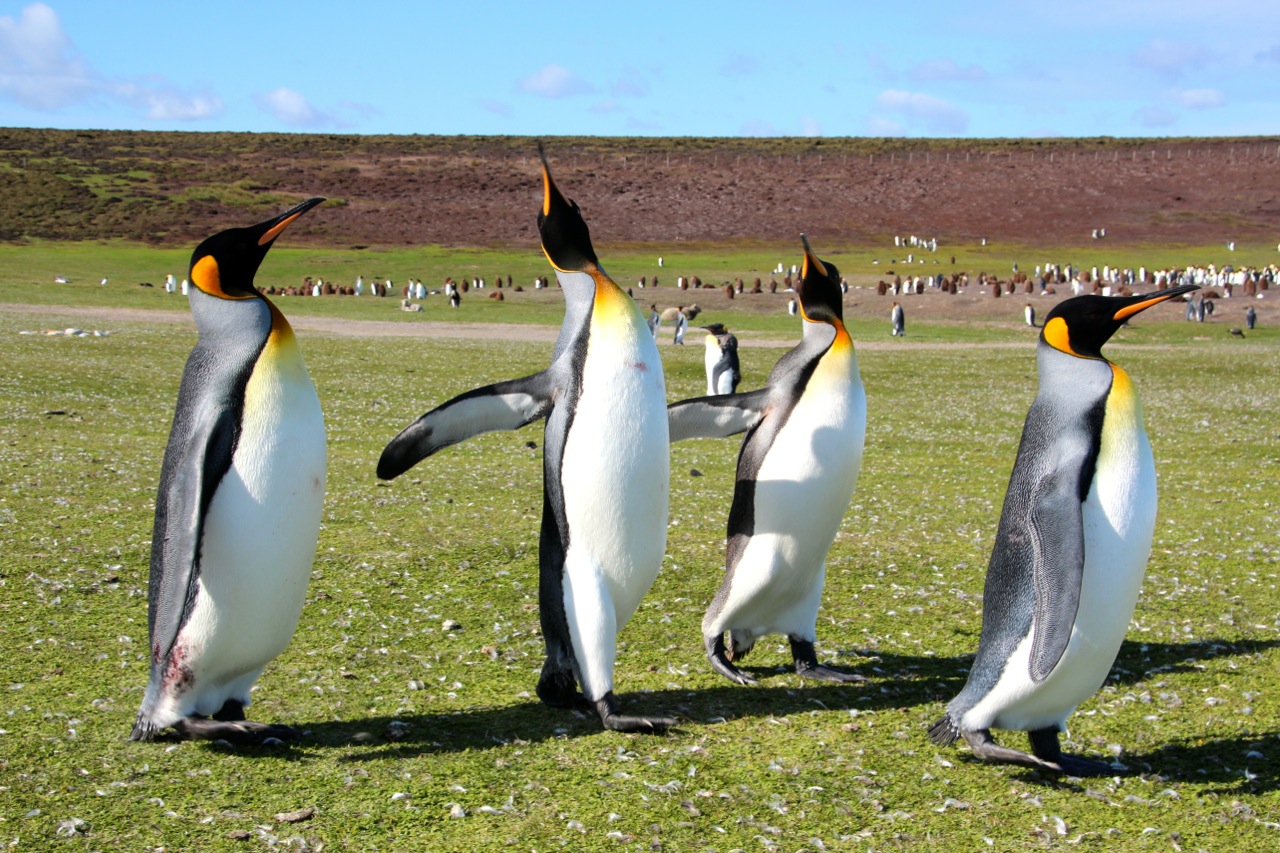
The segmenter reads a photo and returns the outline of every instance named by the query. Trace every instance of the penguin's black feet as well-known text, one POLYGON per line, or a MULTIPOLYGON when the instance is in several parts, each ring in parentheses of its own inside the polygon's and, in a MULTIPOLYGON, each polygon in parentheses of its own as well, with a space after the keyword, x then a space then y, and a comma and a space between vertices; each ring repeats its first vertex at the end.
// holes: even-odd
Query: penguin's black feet
POLYGON ((804 678, 841 683, 864 682, 868 680, 864 676, 835 669, 818 663, 813 642, 792 637, 788 637, 797 674, 804 678))
POLYGON ((549 658, 545 663, 535 692, 541 701, 550 707, 576 709, 590 709, 594 706, 577 690, 576 679, 571 671, 552 667, 549 658))
MULTIPOLYGON (((1028 753, 999 745, 993 740, 989 728, 978 731, 960 731, 974 756, 984 761, 1017 765, 1061 774, 1062 770, 1057 764, 1028 753)), ((1055 736, 1054 740, 1056 745, 1056 730, 1054 730, 1055 736)))
POLYGON ((224 740, 235 745, 263 745, 268 739, 291 740, 299 738, 303 735, 298 729, 285 725, 260 723, 246 720, 228 721, 193 716, 185 718, 174 724, 173 728, 179 735, 187 739, 210 740, 224 740))
POLYGON ((723 633, 712 637, 704 637, 704 643, 709 661, 716 672, 739 684, 748 685, 757 683, 755 678, 735 667, 727 657, 723 633))
POLYGON ((605 729, 613 731, 636 733, 657 734, 665 733, 669 728, 676 726, 677 722, 673 717, 647 717, 622 715, 617 713, 618 704, 614 693, 610 691, 594 704, 605 729))
POLYGON ((1078 756, 1066 754, 1061 751, 1059 740, 1059 731, 1056 726, 1028 732, 1033 754, 1039 759, 1051 765, 1065 775, 1077 777, 1092 777, 1115 774, 1115 770, 1107 763, 1078 756))

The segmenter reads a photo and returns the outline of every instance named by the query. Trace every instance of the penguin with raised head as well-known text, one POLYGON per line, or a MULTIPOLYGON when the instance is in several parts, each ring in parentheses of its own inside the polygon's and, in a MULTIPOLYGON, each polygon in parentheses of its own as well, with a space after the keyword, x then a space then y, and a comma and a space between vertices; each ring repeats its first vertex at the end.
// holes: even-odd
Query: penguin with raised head
POLYGON ((946 746, 962 736, 978 758, 1080 776, 1111 773, 1106 763, 1062 753, 1058 739, 1068 716, 1102 686, 1118 653, 1137 601, 1152 542, 1157 504, 1155 466, 1136 391, 1127 373, 1102 355, 1101 348, 1117 330, 1140 311, 1198 288, 1190 284, 1150 294, 1121 297, 1083 295, 1063 301, 1045 317, 1037 349, 1039 388, 1024 425, 985 581, 982 629, 977 654, 964 687, 929 733, 935 743, 946 746), (994 743, 991 728, 1028 731, 1031 754, 994 743))
POLYGON ((675 724, 671 718, 621 715, 613 690, 616 639, 656 577, 664 555, 668 514, 669 458, 664 375, 657 345, 637 305, 601 268, 579 209, 556 187, 540 145, 544 196, 538 224, 542 247, 565 293, 566 315, 548 368, 537 374, 469 391, 424 414, 387 444, 378 466, 378 477, 391 480, 434 452, 483 432, 517 429, 544 417, 544 505, 540 541, 540 617, 547 655, 537 689, 538 697, 549 706, 569 707, 588 701, 608 730, 659 732, 675 724))
POLYGON ((319 401, 288 320, 254 285, 255 273, 277 237, 300 216, 325 199, 312 198, 261 224, 223 231, 203 241, 191 255, 189 300, 199 339, 185 366, 161 473, 152 541, 149 590, 150 679, 130 739, 147 741, 169 726, 183 736, 245 742, 297 734, 291 727, 245 721, 251 688, 266 665, 286 647, 299 620, 316 547, 326 479, 325 429, 319 401))
POLYGON ((796 669, 801 676, 832 681, 855 681, 862 677, 818 664, 815 651, 817 615, 825 579, 825 560, 853 494, 861 464, 866 424, 866 401, 852 341, 843 323, 839 272, 833 264, 817 259, 803 234, 804 255, 798 295, 802 319, 802 341, 776 363, 764 388, 746 393, 702 397, 671 404, 669 414, 672 442, 693 437, 725 437, 747 431, 738 458, 735 488, 728 521, 726 575, 703 620, 704 649, 715 671, 744 685, 755 680, 735 666, 764 634, 786 634, 796 669))
POLYGON ((730 394, 735 391, 741 380, 738 352, 738 340, 721 322, 701 327, 709 333, 704 338, 705 348, 704 360, 707 379, 707 395, 730 394))

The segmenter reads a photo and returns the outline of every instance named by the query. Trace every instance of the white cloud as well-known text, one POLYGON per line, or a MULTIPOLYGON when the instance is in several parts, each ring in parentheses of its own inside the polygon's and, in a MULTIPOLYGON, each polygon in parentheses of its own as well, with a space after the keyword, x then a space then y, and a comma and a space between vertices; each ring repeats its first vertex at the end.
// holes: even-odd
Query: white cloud
POLYGON ((258 106, 281 122, 290 126, 308 128, 331 127, 344 127, 348 125, 337 117, 316 109, 303 94, 286 87, 281 87, 269 92, 255 95, 254 99, 258 106))
POLYGON ((594 93, 594 88, 582 78, 560 65, 552 63, 545 66, 533 74, 518 80, 518 90, 550 98, 557 98, 594 93))
POLYGON ((44 3, 34 3, 23 8, 16 19, 8 16, 0 17, 0 95, 35 110, 52 111, 88 97, 96 88, 92 74, 62 29, 60 21, 55 11, 44 3))
POLYGON ((1199 88, 1176 91, 1174 95, 1177 101, 1185 108, 1199 110, 1216 108, 1225 105, 1226 97, 1221 91, 1209 88, 1199 88))
POLYGON ((145 83, 122 83, 104 84, 104 91, 118 99, 144 110, 148 119, 159 121, 195 121, 219 116, 224 110, 224 105, 220 97, 212 94, 189 94, 174 89, 162 81, 149 80, 145 83))
POLYGON ((882 117, 873 115, 868 120, 868 133, 873 136, 899 136, 905 134, 905 129, 902 124, 882 117))
POLYGON ((886 90, 875 99, 873 108, 877 115, 886 113, 904 118, 908 124, 920 124, 925 131, 933 133, 963 134, 968 126, 969 117, 967 112, 946 101, 926 94, 899 90, 886 90))
POLYGON ((214 94, 183 92, 159 77, 149 77, 139 82, 103 78, 92 70, 63 30, 57 13, 45 3, 35 2, 23 8, 17 18, 0 15, 0 98, 14 101, 30 109, 51 112, 94 97, 102 97, 121 102, 142 111, 147 119, 158 121, 192 121, 210 118, 222 114, 224 107, 221 98, 214 94))
POLYGON ((801 118, 801 128, 800 135, 806 137, 820 137, 823 135, 821 125, 817 119, 807 116, 801 118))
POLYGON ((961 68, 954 60, 947 58, 924 61, 908 71, 908 76, 912 79, 918 81, 926 81, 979 82, 987 80, 989 75, 982 66, 975 64, 970 64, 961 68))

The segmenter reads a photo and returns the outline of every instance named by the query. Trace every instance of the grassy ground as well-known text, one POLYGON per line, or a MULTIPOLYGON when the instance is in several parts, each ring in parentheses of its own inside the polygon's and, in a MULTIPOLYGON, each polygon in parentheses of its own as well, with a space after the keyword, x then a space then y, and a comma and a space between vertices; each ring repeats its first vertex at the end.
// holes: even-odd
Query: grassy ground
MULTIPOLYGON (((947 849, 1272 850, 1280 843, 1277 536, 1280 342, 1265 329, 1243 341, 1208 336, 1192 324, 1138 322, 1107 350, 1138 383, 1160 475, 1161 507, 1146 587, 1109 683, 1071 719, 1070 748, 1122 763, 1114 778, 1079 782, 972 763, 964 749, 935 749, 924 732, 961 685, 979 633, 983 574, 1022 419, 1034 393, 1034 353, 1026 334, 993 322, 966 333, 940 322, 920 334, 977 345, 868 347, 859 358, 869 400, 869 437, 859 489, 831 554, 819 633, 819 656, 869 676, 864 686, 810 685, 789 673, 783 642, 765 641, 747 662, 762 685, 739 688, 712 674, 700 651, 700 616, 718 585, 737 442, 693 441, 673 447, 669 554, 655 586, 620 639, 617 686, 628 709, 680 716, 681 728, 664 738, 603 733, 594 719, 541 707, 531 695, 541 660, 536 601, 542 430, 486 436, 443 452, 389 485, 372 475, 384 442, 424 409, 472 386, 537 370, 547 362, 548 344, 301 334, 329 426, 330 465, 325 517, 307 605, 292 645, 266 671, 255 694, 254 718, 297 724, 310 733, 298 746, 254 749, 126 740, 147 677, 146 580, 154 492, 181 367, 195 337, 186 323, 113 322, 109 338, 63 338, 17 332, 69 326, 66 316, 0 313, 0 645, 6 656, 0 724, 0 838, 18 850, 442 849, 897 850, 943 842, 947 849), (310 807, 315 815, 293 824, 275 816, 310 807)), ((697 393, 702 386, 702 347, 663 347, 671 400, 697 393)), ((176 296, 92 285, 57 292, 96 303, 183 308, 176 296)), ((49 290, 14 283, 15 259, 0 252, 0 301, 41 301, 49 290)), ((745 385, 759 384, 781 351, 743 346, 745 385)), ((360 320, 355 300, 284 300, 285 311, 328 311, 360 320)), ((130 263, 177 271, 185 253, 138 253, 130 263)), ((273 273, 310 269, 305 255, 275 250, 273 273)), ((762 314, 763 332, 782 335, 794 321, 762 314)), ((75 260, 92 280, 93 250, 75 260)))

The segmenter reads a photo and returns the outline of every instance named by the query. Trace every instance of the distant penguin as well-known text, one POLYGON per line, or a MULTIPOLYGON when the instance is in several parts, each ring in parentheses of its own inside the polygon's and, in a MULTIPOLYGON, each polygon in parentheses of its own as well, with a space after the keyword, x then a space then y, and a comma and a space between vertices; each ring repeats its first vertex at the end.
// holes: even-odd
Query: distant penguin
POLYGON ((612 686, 617 637, 654 581, 664 556, 668 515, 669 458, 664 375, 657 346, 638 307, 601 268, 577 205, 566 199, 553 181, 541 147, 544 197, 538 223, 542 246, 565 294, 566 316, 548 368, 538 374, 469 391, 424 414, 388 444, 378 465, 378 477, 390 480, 438 450, 489 430, 514 430, 544 417, 544 503, 540 547, 540 619, 547 655, 537 689, 541 701, 556 707, 571 707, 583 702, 575 681, 608 730, 657 732, 676 724, 671 718, 620 715, 612 686))
POLYGON ((1030 327, 1036 327, 1036 314, 1034 306, 1030 303, 1027 303, 1024 309, 1024 317, 1026 325, 1030 327))
POLYGON ((1108 764, 1060 752, 1059 736, 1069 715, 1102 686, 1118 653, 1138 597, 1153 537, 1157 499, 1154 461, 1136 392, 1128 374, 1101 354, 1102 345, 1131 317, 1154 305, 1198 288, 1189 285, 1149 294, 1123 297, 1079 296, 1058 304, 1044 320, 1038 346, 1039 391, 1026 419, 985 582, 981 639, 966 685, 929 732, 933 742, 946 746, 962 735, 977 758, 1081 776, 1111 773, 1108 764), (1032 754, 995 744, 989 731, 996 728, 1028 731, 1032 754))
POLYGON ((817 664, 815 649, 817 616, 824 583, 826 558, 854 492, 862 458, 866 421, 866 401, 852 341, 843 324, 839 273, 834 265, 817 259, 803 235, 804 255, 799 287, 803 334, 801 342, 778 361, 765 387, 749 393, 695 398, 669 406, 672 441, 693 437, 724 437, 747 431, 738 458, 735 490, 729 515, 725 578, 703 620, 704 646, 714 670, 738 683, 751 683, 755 680, 735 666, 765 634, 787 635, 796 669, 801 676, 832 681, 862 680, 857 676, 817 664), (724 632, 731 634, 726 648, 724 632))
POLYGON ((891 330, 892 336, 905 336, 905 312, 900 302, 895 301, 892 305, 891 314, 891 330))
POLYGON ((741 375, 738 354, 738 340, 722 323, 716 323, 701 327, 708 333, 704 340, 705 346, 704 362, 706 373, 708 395, 734 393, 741 380, 741 375))
POLYGON ((186 736, 247 742, 296 734, 292 728, 245 721, 251 688, 264 668, 289 642, 302 609, 317 542, 326 478, 325 428, 318 399, 288 320, 254 286, 254 275, 275 240, 295 219, 324 200, 314 197, 259 225, 222 231, 201 243, 192 255, 190 304, 200 338, 185 367, 160 478, 152 543, 149 590, 150 679, 130 739, 147 741, 169 726, 186 736))

